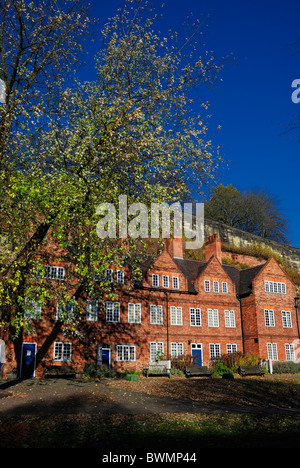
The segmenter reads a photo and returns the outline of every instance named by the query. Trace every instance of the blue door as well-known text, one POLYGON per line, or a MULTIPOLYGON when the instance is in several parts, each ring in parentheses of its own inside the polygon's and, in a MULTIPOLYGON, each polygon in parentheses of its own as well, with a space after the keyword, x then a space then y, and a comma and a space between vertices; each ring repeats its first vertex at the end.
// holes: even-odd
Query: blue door
POLYGON ((108 349, 102 349, 102 365, 104 365, 108 367, 110 366, 110 350, 108 349))
POLYGON ((192 354, 192 358, 193 364, 198 366, 202 366, 202 346, 197 344, 192 344, 192 348, 191 350, 192 354))
POLYGON ((21 371, 21 378, 25 378, 24 379, 33 377, 35 369, 36 348, 36 344, 30 343, 23 343, 22 350, 21 371))
POLYGON ((109 347, 106 345, 98 344, 97 349, 97 364, 99 365, 103 365, 109 367, 110 367, 111 363, 111 354, 110 356, 111 351, 110 347, 109 347))

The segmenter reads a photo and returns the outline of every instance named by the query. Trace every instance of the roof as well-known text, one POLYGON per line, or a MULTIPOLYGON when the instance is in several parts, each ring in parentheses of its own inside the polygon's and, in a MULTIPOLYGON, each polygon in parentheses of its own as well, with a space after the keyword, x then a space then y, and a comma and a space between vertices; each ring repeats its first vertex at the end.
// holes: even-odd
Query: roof
MULTIPOLYGON (((238 270, 235 266, 222 264, 223 269, 231 279, 235 285, 237 295, 249 295, 252 291, 252 282, 253 280, 264 266, 265 264, 259 265, 242 270, 238 270)), ((183 274, 187 279, 188 287, 188 291, 192 293, 196 292, 194 284, 199 275, 205 270, 208 262, 196 260, 192 260, 177 258, 173 258, 173 260, 183 274)), ((151 268, 154 258, 146 255, 143 260, 139 264, 144 273, 151 268)))
POLYGON ((226 264, 222 265, 222 266, 225 271, 231 279, 235 285, 236 291, 238 294, 240 282, 240 273, 241 271, 231 265, 224 265, 226 264))
POLYGON ((201 272, 205 269, 207 263, 195 260, 189 260, 185 259, 173 258, 174 261, 179 268, 187 279, 188 281, 188 290, 192 292, 195 292, 194 282, 201 272))
POLYGON ((248 268, 240 271, 240 279, 239 286, 238 291, 237 289, 239 295, 246 295, 251 293, 252 291, 252 282, 253 280, 264 266, 264 264, 263 264, 248 268))

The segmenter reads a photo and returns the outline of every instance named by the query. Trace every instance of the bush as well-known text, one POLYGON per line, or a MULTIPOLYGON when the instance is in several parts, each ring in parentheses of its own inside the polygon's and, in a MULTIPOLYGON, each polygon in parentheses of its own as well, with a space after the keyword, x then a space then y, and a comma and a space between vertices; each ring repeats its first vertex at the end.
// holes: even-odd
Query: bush
POLYGON ((254 355, 248 354, 244 354, 240 352, 234 353, 224 354, 219 357, 214 359, 213 366, 214 368, 218 364, 222 364, 228 368, 232 372, 236 372, 239 366, 255 366, 259 365, 260 361, 259 357, 254 355))
POLYGON ((106 366, 100 366, 95 363, 87 363, 84 368, 84 372, 87 377, 92 378, 106 378, 104 377, 110 378, 115 376, 115 375, 112 369, 106 366))
POLYGON ((222 376, 224 374, 232 374, 232 370, 228 367, 222 362, 219 362, 214 365, 213 374, 218 376, 222 376))
POLYGON ((181 370, 177 368, 172 367, 171 370, 171 375, 175 375, 182 376, 184 375, 184 371, 181 370))
POLYGON ((296 373, 300 373, 300 363, 298 362, 287 361, 285 362, 277 362, 273 363, 273 373, 281 374, 284 373, 290 373, 294 374, 296 373))
POLYGON ((185 368, 191 366, 192 356, 190 355, 179 355, 179 356, 171 358, 171 368, 174 368, 184 372, 185 368))

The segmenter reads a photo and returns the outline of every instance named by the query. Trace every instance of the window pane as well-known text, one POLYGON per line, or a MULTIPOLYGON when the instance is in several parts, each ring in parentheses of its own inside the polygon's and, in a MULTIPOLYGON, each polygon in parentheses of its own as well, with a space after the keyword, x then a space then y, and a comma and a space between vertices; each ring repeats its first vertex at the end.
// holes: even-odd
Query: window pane
POLYGON ((163 275, 163 287, 165 288, 169 288, 169 276, 163 275))
POLYGON ((190 308, 190 322, 191 326, 201 326, 201 309, 199 308, 190 308))
POLYGON ((98 318, 98 302, 95 300, 87 300, 87 313, 86 318, 87 320, 96 321, 98 318))
POLYGON ((153 274, 152 277, 152 286, 157 287, 159 286, 159 275, 157 274, 153 274))

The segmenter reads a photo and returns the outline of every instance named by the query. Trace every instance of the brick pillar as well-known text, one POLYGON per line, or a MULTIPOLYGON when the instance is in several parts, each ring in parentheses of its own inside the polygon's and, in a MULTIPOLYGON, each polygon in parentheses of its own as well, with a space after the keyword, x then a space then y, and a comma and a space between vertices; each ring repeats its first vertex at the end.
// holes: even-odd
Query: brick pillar
POLYGON ((218 233, 208 237, 207 240, 204 245, 205 249, 205 259, 206 263, 212 256, 214 256, 218 259, 221 264, 222 262, 221 245, 221 241, 218 237, 218 233))
POLYGON ((179 258, 183 258, 183 241, 182 237, 180 238, 166 238, 164 239, 167 252, 171 255, 171 257, 179 258))

